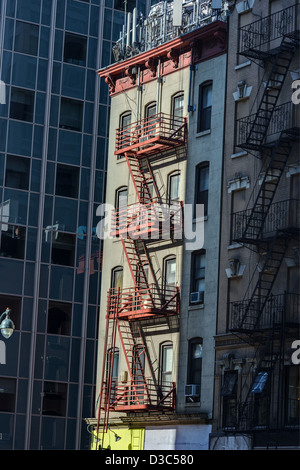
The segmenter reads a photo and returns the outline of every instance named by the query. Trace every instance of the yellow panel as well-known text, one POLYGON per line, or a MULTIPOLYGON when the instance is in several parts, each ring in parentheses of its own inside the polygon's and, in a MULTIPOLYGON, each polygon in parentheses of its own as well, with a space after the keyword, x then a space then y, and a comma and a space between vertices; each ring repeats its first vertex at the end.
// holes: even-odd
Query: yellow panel
MULTIPOLYGON (((144 446, 144 436, 145 430, 142 428, 138 429, 118 428, 114 428, 105 433, 104 438, 103 448, 114 450, 143 450, 144 446), (116 437, 120 437, 121 439, 116 440, 116 437)), ((92 435, 91 450, 97 450, 98 446, 96 443, 96 432, 94 431, 92 435)), ((98 439, 99 437, 99 445, 102 441, 102 432, 99 432, 98 439)))

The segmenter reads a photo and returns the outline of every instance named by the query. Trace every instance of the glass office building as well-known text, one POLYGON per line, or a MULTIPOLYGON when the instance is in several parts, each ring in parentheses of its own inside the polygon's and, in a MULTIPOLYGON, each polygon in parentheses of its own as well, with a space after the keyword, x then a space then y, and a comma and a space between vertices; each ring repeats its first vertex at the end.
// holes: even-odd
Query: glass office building
MULTIPOLYGON (((83 449, 89 447, 89 435, 83 418, 94 415, 96 371, 97 325, 101 276, 101 243, 94 232, 97 224, 96 209, 104 199, 109 101, 107 85, 102 83, 95 71, 113 62, 111 49, 124 23, 124 10, 132 10, 136 2, 115 0, 0 0, 0 284, 0 314, 9 305, 16 330, 10 339, 1 341, 5 354, 5 360, 0 361, 0 449, 83 449)), ((138 5, 141 12, 150 7, 145 0, 138 5)))

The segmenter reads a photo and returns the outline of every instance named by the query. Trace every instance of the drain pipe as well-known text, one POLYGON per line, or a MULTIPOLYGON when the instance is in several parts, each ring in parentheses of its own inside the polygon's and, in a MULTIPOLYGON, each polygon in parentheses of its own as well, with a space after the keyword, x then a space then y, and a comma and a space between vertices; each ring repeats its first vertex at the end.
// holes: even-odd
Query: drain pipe
POLYGON ((161 74, 161 59, 159 59, 158 62, 158 70, 157 87, 157 91, 156 108, 156 114, 158 114, 160 110, 160 105, 161 105, 160 101, 161 93, 160 94, 161 88, 162 79, 161 74))
POLYGON ((196 67, 193 63, 193 45, 191 48, 190 71, 189 84, 188 105, 188 112, 194 112, 196 108, 196 106, 195 105, 191 103, 192 99, 192 84, 193 76, 195 76, 191 73, 194 72, 197 70, 197 65, 196 67))

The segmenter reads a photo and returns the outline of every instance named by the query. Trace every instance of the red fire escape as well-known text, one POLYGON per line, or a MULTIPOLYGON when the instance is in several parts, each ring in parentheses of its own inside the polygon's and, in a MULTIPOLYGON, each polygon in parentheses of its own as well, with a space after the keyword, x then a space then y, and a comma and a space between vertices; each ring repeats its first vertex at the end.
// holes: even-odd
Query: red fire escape
POLYGON ((160 383, 152 372, 150 377, 145 376, 145 369, 152 371, 151 356, 143 337, 143 327, 151 318, 165 323, 172 316, 179 316, 179 287, 169 286, 160 288, 155 276, 147 250, 147 244, 153 240, 165 239, 165 227, 170 228, 170 234, 181 222, 182 202, 174 206, 168 201, 162 202, 151 168, 151 158, 176 147, 186 145, 187 127, 186 119, 160 113, 117 130, 115 155, 122 156, 126 159, 137 197, 138 203, 116 210, 110 234, 120 237, 133 282, 133 287, 123 289, 113 288, 109 290, 107 301, 106 328, 98 417, 98 429, 101 415, 103 419, 103 433, 107 430, 110 411, 131 412, 162 410, 174 410, 176 383, 160 383), (127 365, 127 369, 121 383, 114 373, 115 353, 118 336, 127 365), (146 266, 151 272, 154 283, 150 285, 146 271, 146 266))

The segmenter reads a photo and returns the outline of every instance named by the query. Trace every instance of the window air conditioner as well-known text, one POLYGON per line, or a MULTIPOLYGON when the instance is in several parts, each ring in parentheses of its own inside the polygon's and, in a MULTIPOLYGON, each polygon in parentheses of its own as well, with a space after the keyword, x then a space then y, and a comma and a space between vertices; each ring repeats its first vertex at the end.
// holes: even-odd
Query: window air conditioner
POLYGON ((194 384, 188 384, 190 385, 185 385, 185 397, 199 397, 200 395, 200 385, 194 384))
POLYGON ((198 303, 203 302, 204 296, 204 292, 202 291, 200 292, 194 292, 190 293, 190 303, 198 303))

